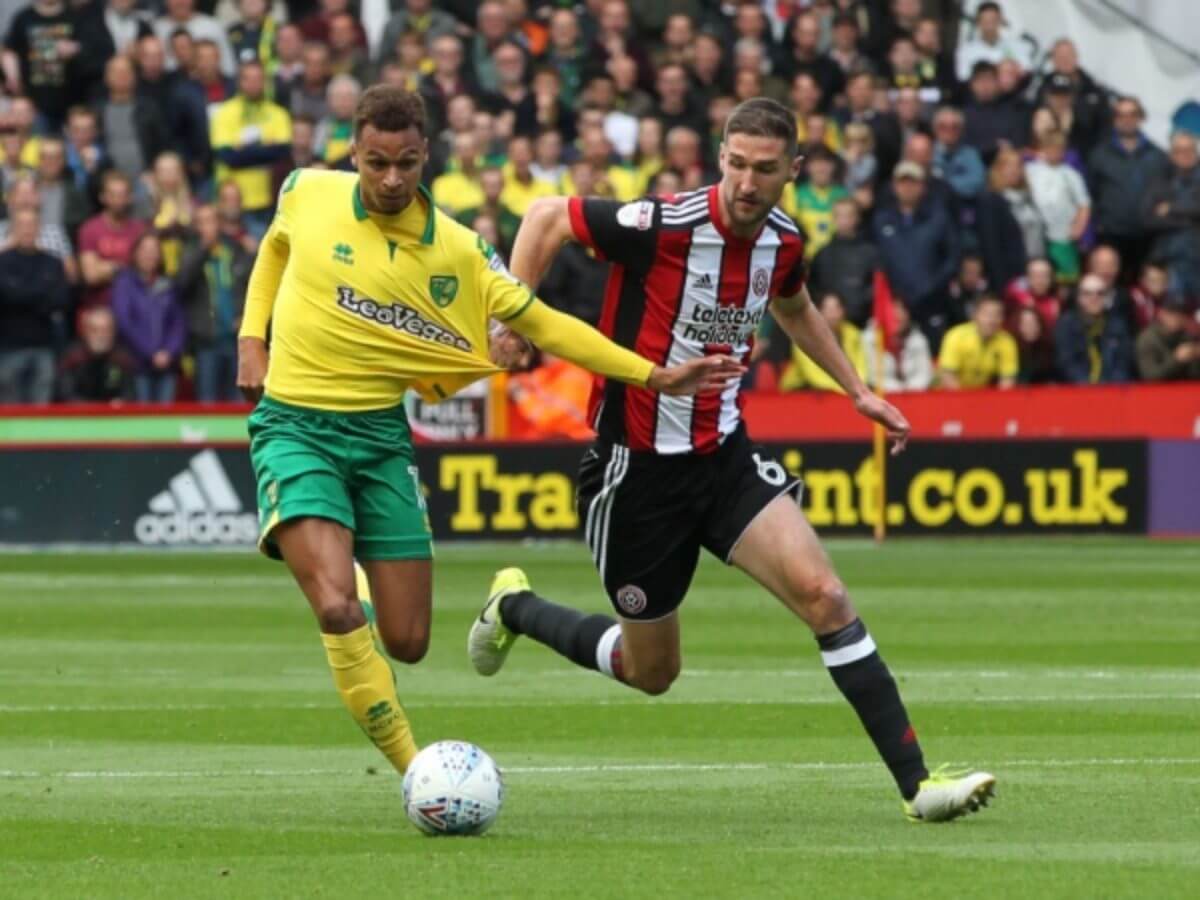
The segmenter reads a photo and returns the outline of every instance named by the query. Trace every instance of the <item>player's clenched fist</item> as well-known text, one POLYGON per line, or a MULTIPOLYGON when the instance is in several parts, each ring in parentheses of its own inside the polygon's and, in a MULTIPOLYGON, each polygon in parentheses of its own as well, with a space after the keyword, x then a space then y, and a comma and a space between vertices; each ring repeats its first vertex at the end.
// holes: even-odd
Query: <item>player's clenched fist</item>
POLYGON ((732 379, 740 378, 746 371, 746 367, 729 355, 713 355, 698 358, 667 368, 655 366, 647 382, 647 387, 651 390, 670 395, 687 395, 722 391, 728 387, 732 379))
POLYGON ((237 386, 247 400, 256 402, 261 398, 268 366, 268 354, 265 342, 259 338, 239 338, 238 345, 238 359, 237 386))

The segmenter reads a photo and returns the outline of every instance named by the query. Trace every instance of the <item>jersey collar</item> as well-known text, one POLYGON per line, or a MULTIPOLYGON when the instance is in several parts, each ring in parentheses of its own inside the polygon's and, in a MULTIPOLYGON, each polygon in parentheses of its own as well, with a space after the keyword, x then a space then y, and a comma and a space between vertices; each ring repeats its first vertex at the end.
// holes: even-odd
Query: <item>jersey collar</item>
MULTIPOLYGON (((431 245, 434 239, 435 229, 435 205, 431 194, 424 184, 419 184, 417 190, 421 197, 423 197, 427 205, 427 214, 425 226, 420 241, 423 245, 431 245)), ((352 193, 352 199, 353 213, 357 221, 364 221, 370 216, 363 203, 358 179, 356 178, 352 193)))

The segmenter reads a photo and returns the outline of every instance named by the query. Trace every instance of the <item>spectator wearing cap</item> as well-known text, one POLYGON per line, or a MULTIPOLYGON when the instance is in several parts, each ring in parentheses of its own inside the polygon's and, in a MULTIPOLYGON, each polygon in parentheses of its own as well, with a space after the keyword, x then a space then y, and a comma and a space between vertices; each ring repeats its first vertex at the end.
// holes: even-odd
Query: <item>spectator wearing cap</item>
POLYGON ((1106 286, 1102 278, 1092 272, 1081 278, 1077 293, 1076 305, 1062 314, 1056 326, 1054 343, 1058 368, 1065 381, 1073 384, 1126 383, 1133 377, 1133 347, 1124 317, 1105 307, 1106 286))
POLYGON ((1015 384, 1019 371, 1019 354, 1016 340, 1003 328, 1004 316, 1003 300, 993 294, 984 294, 974 306, 971 320, 951 328, 946 334, 938 356, 938 378, 940 387, 948 389, 974 389, 987 387, 1010 388, 1015 384))
POLYGON ((963 141, 964 121, 963 113, 955 107, 943 106, 935 114, 933 126, 935 140, 932 173, 947 182, 961 203, 969 203, 977 198, 986 188, 986 171, 979 151, 963 141))
POLYGON ((1005 59, 1014 59, 1027 70, 1031 62, 1027 46, 1019 37, 1004 32, 1004 16, 998 2, 983 2, 976 9, 973 32, 970 38, 959 47, 957 57, 957 76, 964 81, 970 78, 976 64, 980 62, 988 62, 994 65, 1005 59))
POLYGON ((969 86, 970 98, 963 109, 964 123, 963 141, 978 150, 985 162, 990 161, 1001 146, 1022 147, 1028 141, 1029 127, 1032 111, 1019 96, 1002 96, 997 68, 994 64, 980 61, 972 70, 969 86))
POLYGON ((1154 258, 1165 263, 1169 272, 1171 288, 1190 298, 1200 296, 1200 158, 1195 135, 1178 130, 1170 140, 1170 166, 1148 185, 1144 206, 1147 225, 1154 235, 1151 253, 1154 258))
POLYGON ((1111 112, 1107 94, 1089 74, 1079 65, 1078 54, 1073 41, 1064 38, 1055 42, 1050 53, 1051 68, 1042 81, 1038 99, 1053 109, 1062 119, 1066 110, 1070 111, 1069 122, 1060 121, 1060 129, 1068 133, 1070 145, 1085 155, 1089 154, 1108 133, 1111 123, 1111 112))
POLYGON ((812 76, 820 87, 826 112, 831 106, 832 99, 843 92, 847 85, 847 77, 840 66, 828 56, 820 52, 820 26, 815 14, 806 12, 796 16, 788 33, 781 55, 781 73, 791 82, 799 72, 806 72, 812 76))
POLYGON ((930 201, 926 194, 926 172, 919 164, 901 161, 896 167, 892 177, 896 200, 895 205, 876 209, 872 229, 885 269, 895 292, 909 300, 914 319, 930 339, 931 344, 936 346, 947 325, 948 305, 947 288, 957 269, 961 250, 959 228, 942 205, 930 201))
POLYGON ((1138 98, 1126 96, 1115 103, 1113 133, 1090 154, 1087 173, 1094 202, 1094 218, 1098 241, 1116 247, 1120 253, 1127 278, 1138 270, 1148 253, 1152 237, 1143 220, 1143 201, 1149 187, 1168 171, 1170 165, 1166 154, 1149 140, 1141 129, 1145 112, 1138 98))
POLYGON ((455 34, 458 24, 453 15, 441 9, 434 8, 433 0, 404 0, 401 8, 393 14, 385 26, 382 37, 375 54, 377 59, 384 59, 392 54, 402 34, 407 33, 415 34, 426 45, 438 37, 455 34))
POLYGON ((806 236, 805 257, 810 260, 833 239, 833 206, 837 201, 850 198, 849 191, 837 182, 838 158, 823 145, 816 145, 808 154, 804 163, 804 176, 802 180, 784 193, 782 205, 785 211, 797 221, 806 236))
POLYGON ((1152 321, 1139 335, 1136 342, 1136 355, 1139 373, 1145 381, 1200 380, 1200 338, 1189 332, 1189 324, 1194 322, 1190 305, 1181 294, 1173 293, 1167 295, 1152 321))
POLYGON ((833 234, 828 243, 817 252, 812 262, 810 278, 812 293, 819 295, 828 292, 836 293, 843 299, 848 320, 861 327, 871 315, 874 293, 873 285, 875 272, 881 267, 880 249, 861 231, 861 211, 853 199, 844 198, 832 204, 833 234))

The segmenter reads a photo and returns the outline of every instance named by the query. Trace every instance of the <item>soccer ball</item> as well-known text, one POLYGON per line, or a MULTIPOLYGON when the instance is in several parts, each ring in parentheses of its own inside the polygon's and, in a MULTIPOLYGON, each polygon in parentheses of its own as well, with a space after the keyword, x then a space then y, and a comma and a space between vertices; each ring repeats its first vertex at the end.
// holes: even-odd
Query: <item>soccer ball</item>
POLYGON ((403 803, 408 818, 421 831, 430 835, 479 835, 488 829, 496 819, 503 801, 504 789, 501 772, 489 755, 476 745, 463 741, 440 741, 422 749, 408 767, 402 782, 403 803))

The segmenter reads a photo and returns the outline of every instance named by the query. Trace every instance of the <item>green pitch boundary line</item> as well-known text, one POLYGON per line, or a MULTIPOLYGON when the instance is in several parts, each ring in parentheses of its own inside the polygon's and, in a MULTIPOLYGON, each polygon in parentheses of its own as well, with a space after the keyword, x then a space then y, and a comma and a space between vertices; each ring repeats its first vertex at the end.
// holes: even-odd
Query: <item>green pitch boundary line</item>
MULTIPOLYGON (((500 766, 504 775, 562 775, 620 773, 659 773, 750 772, 773 771, 806 772, 872 770, 880 768, 879 761, 834 763, 816 762, 808 763, 614 764, 526 766, 500 766)), ((362 775, 364 769, 313 769, 188 770, 106 770, 46 771, 0 770, 0 778, 14 780, 54 779, 100 780, 111 779, 202 779, 238 777, 264 779, 362 775)), ((1176 766, 1200 765, 1200 757, 1162 758, 1020 759, 995 761, 994 769, 1011 768, 1115 767, 1176 766)))

